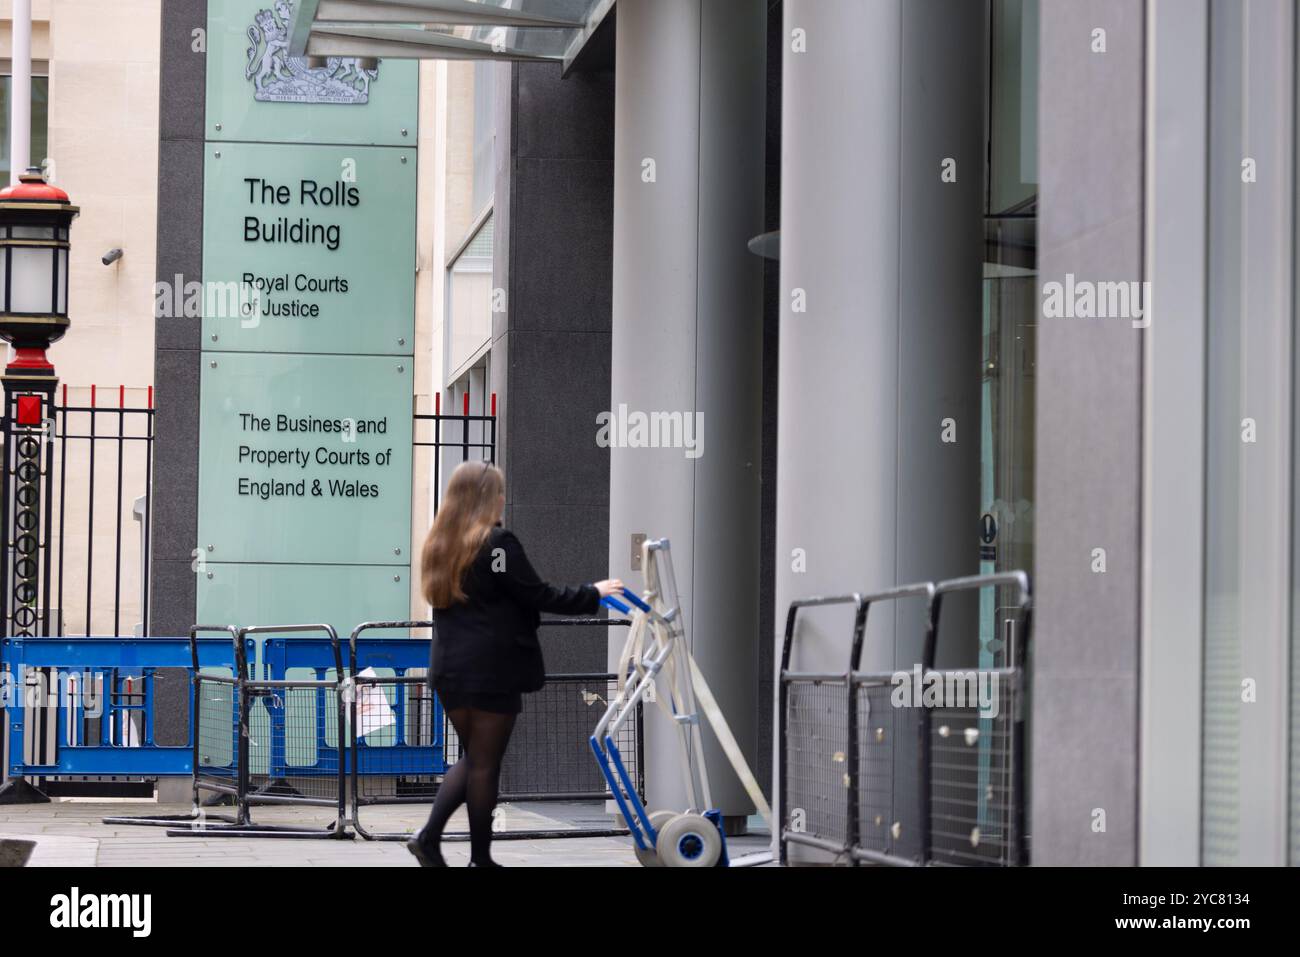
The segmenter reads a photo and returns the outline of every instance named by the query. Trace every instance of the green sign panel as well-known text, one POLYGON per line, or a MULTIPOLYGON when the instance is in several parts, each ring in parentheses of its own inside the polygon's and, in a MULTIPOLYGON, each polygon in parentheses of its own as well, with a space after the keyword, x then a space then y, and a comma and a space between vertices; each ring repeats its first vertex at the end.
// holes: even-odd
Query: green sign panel
POLYGON ((208 354, 203 359, 200 414, 199 545, 206 562, 407 565, 411 526, 411 429, 412 363, 406 358, 265 354, 208 354))
POLYGON ((414 336, 416 151, 366 147, 306 146, 294 148, 261 144, 210 145, 205 171, 203 346, 206 350, 411 355, 414 336))
POLYGON ((408 60, 381 60, 375 66, 355 58, 331 57, 320 62, 286 56, 288 28, 296 5, 295 0, 221 0, 208 4, 206 130, 208 141, 242 141, 365 144, 415 147, 419 64, 408 60))
MULTIPOLYGON (((323 623, 332 625, 344 642, 354 627, 363 621, 406 620, 410 607, 410 583, 405 566, 378 566, 243 564, 207 563, 198 576, 197 620, 206 624, 233 624, 243 626, 255 624, 323 623)), ((366 632, 372 636, 406 635, 397 631, 366 632)))

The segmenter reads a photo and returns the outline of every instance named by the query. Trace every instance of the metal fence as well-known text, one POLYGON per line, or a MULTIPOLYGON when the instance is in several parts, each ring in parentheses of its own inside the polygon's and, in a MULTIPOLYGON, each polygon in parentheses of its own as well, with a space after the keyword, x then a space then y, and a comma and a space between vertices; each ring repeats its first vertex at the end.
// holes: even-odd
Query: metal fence
POLYGON ((1027 576, 1017 572, 898 587, 878 593, 812 598, 790 604, 782 648, 778 706, 779 771, 781 792, 780 855, 785 864, 791 844, 813 848, 847 862, 901 865, 1015 865, 1028 862, 1024 819, 1024 700, 1027 689, 1024 657, 1029 634, 1030 597, 1027 576), (1019 620, 1015 643, 1001 651, 1002 667, 936 670, 934 663, 944 598, 954 593, 990 587, 1013 587, 1019 620), (907 599, 923 599, 922 654, 914 675, 935 695, 897 695, 899 671, 860 671, 868 615, 873 606, 907 599), (850 605, 854 612, 845 672, 794 671, 791 666, 798 620, 805 608, 850 605))
POLYGON ((435 393, 435 410, 434 414, 418 413, 413 414, 412 444, 415 451, 423 449, 431 450, 433 483, 439 502, 441 495, 443 473, 461 462, 470 460, 472 456, 495 463, 497 431, 497 398, 495 392, 490 394, 490 415, 470 415, 470 393, 463 394, 463 409, 461 414, 442 413, 441 393, 435 393))
POLYGON ((103 404, 96 386, 89 387, 89 405, 69 404, 67 385, 36 419, 21 414, 17 402, 38 400, 38 396, 12 396, 0 432, 5 444, 0 477, 0 518, 16 532, 11 545, 0 556, 0 621, 6 634, 14 637, 111 634, 148 635, 149 544, 154 427, 153 389, 149 387, 145 406, 127 406, 125 386, 116 389, 116 404, 103 404), (140 591, 123 589, 136 578, 140 591))

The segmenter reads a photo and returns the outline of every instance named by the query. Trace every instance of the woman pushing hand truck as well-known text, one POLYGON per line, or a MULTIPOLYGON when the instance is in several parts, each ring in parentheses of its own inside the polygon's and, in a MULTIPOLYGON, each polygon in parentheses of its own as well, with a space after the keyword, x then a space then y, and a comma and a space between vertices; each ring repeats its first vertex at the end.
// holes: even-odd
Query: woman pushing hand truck
POLYGON ((545 669, 537 633, 541 612, 563 615, 594 615, 602 598, 622 592, 623 583, 616 579, 570 587, 554 587, 537 576, 516 536, 501 526, 505 506, 504 479, 500 470, 486 462, 463 462, 454 471, 421 555, 422 593, 433 609, 434 631, 430 681, 459 737, 462 758, 445 774, 425 827, 406 844, 422 866, 446 866, 439 845, 448 819, 463 802, 467 806, 471 838, 471 866, 498 866, 490 856, 492 815, 496 804, 501 764, 522 703, 521 693, 538 691, 545 683, 545 669))

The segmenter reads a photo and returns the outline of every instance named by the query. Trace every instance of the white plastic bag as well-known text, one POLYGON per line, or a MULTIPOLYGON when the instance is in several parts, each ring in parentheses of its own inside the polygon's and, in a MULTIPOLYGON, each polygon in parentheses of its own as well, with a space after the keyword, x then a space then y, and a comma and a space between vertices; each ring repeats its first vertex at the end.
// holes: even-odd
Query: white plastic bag
MULTIPOLYGON (((395 714, 382 687, 374 684, 359 684, 357 688, 357 708, 358 736, 363 737, 372 732, 396 724, 395 714)), ((373 668, 367 668, 357 674, 358 678, 376 678, 377 674, 373 668)))

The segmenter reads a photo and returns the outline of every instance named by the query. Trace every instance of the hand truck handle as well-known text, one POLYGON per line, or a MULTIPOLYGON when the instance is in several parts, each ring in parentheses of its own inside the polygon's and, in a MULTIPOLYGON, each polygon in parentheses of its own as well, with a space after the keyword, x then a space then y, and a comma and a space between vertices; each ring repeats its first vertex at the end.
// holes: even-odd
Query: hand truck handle
POLYGON ((624 614, 631 614, 631 608, 627 605, 611 596, 607 596, 601 599, 600 604, 618 611, 624 614))
POLYGON ((627 600, 644 612, 651 613, 651 607, 644 601, 630 588, 624 587, 623 593, 627 600))

